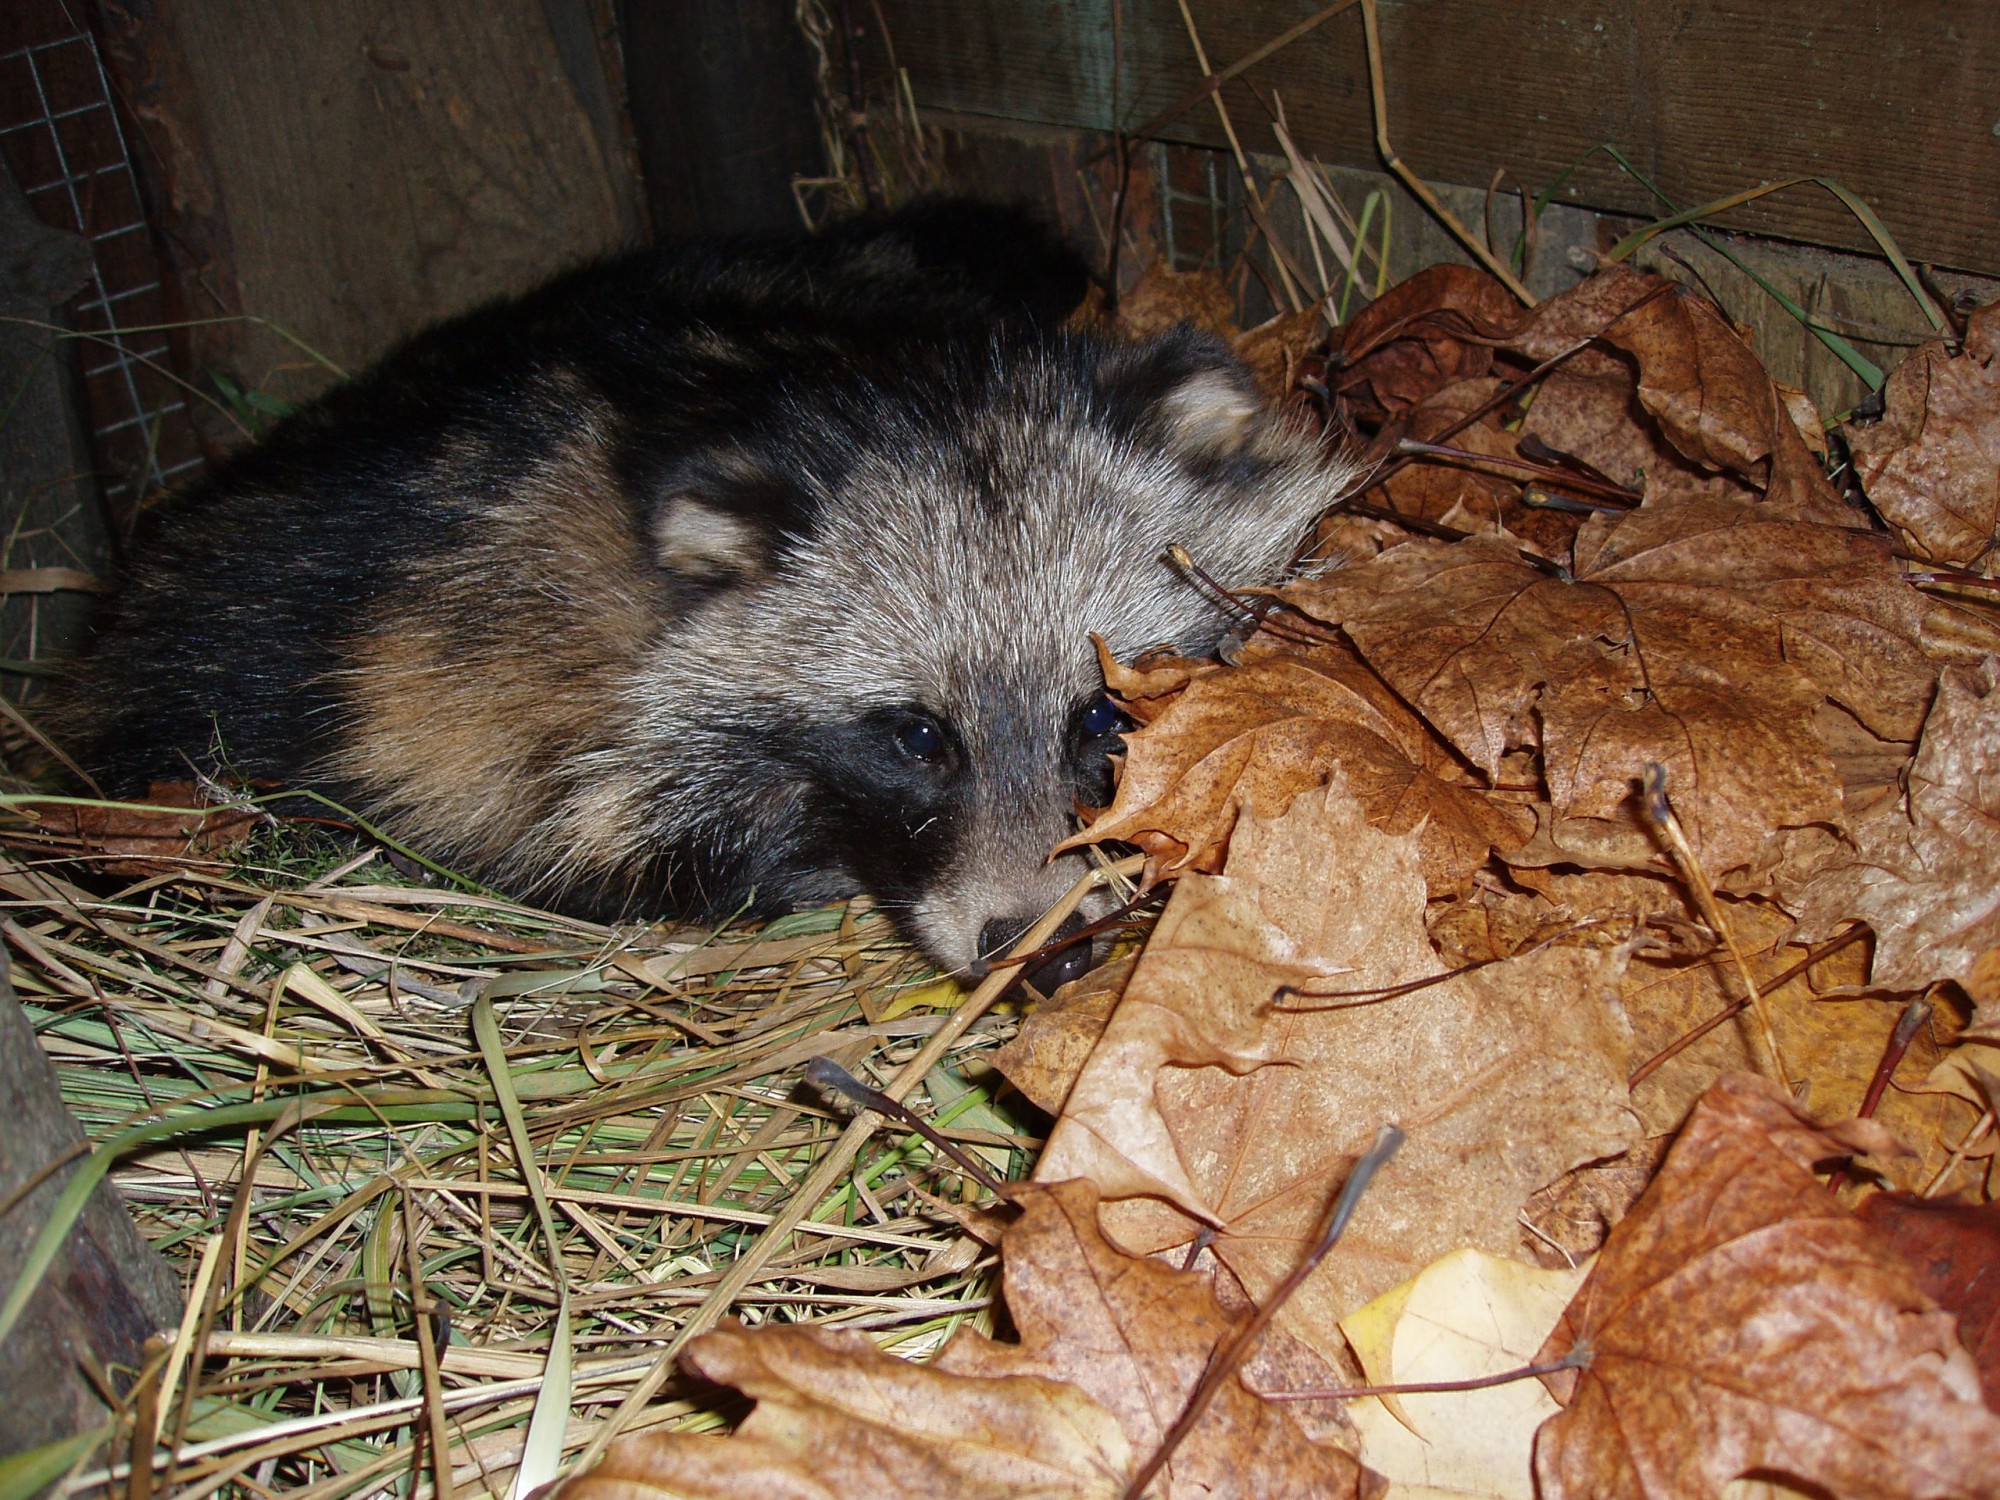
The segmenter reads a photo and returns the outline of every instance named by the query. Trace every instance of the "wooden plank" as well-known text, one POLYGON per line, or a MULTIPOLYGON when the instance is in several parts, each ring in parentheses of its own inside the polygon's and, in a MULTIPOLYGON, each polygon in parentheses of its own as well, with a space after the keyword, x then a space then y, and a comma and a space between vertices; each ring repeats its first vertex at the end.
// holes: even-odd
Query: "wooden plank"
MULTIPOLYGON (((114 1185, 100 1181, 69 1236, 33 1292, 0 1360, 0 1458, 102 1425, 110 1414, 81 1367, 86 1352, 100 1370, 135 1370, 143 1363, 146 1338, 179 1322, 181 1309, 176 1276, 141 1237, 114 1185)), ((0 1201, 10 1205, 0 1216, 0 1287, 14 1288, 30 1250, 82 1156, 85 1134, 62 1102, 57 1076, 8 980, 4 950, 0 950, 0 1149, 0 1201), (38 1180, 38 1176, 56 1162, 67 1163, 38 1180), (12 1195, 36 1182, 18 1201, 12 1195)))
POLYGON ((634 120, 654 224, 662 236, 797 228, 801 218, 791 190, 792 178, 826 171, 816 106, 813 60, 796 21, 793 0, 679 0, 671 5, 628 5, 620 8, 634 120))
MULTIPOLYGON (((1683 208, 1765 181, 1812 173, 1832 176, 1870 202, 1913 257, 2000 273, 2000 7, 1941 0, 1680 0, 1380 0, 1393 144, 1427 178, 1484 187, 1499 173, 1538 190, 1600 143, 1614 144, 1683 208)), ((1105 129, 1113 122, 1113 0, 882 0, 882 15, 921 107, 1050 125, 1105 129)), ((1332 164, 1377 167, 1358 10, 1333 18, 1223 91, 1246 146, 1275 150, 1260 99, 1280 98, 1299 143, 1332 164)), ((1176 0, 1123 0, 1116 117, 1129 127, 1171 102, 1200 80, 1176 0)), ((1843 247, 1871 248, 1866 232, 1827 193, 1801 188, 1760 201, 1725 220, 1733 227, 1843 247)), ((1220 68, 1321 7, 1315 0, 1201 0, 1192 7, 1212 64, 1220 68)), ((1578 205, 1656 217, 1651 195, 1600 155, 1575 172, 1562 197, 1578 205)), ((1212 106, 1204 103, 1164 132, 1168 138, 1213 146, 1224 143, 1212 106)))
MULTIPOLYGON (((623 139, 606 140, 608 91, 579 40, 595 27, 587 0, 414 0, 389 7, 353 7, 310 0, 134 0, 106 9, 106 49, 149 147, 155 220, 175 260, 179 316, 200 319, 240 313, 271 320, 347 371, 361 367, 420 326, 484 300, 525 289, 560 269, 637 239, 643 221, 623 139)), ((183 369, 227 368, 242 382, 287 399, 312 394, 331 375, 266 328, 236 324, 196 331, 182 352, 183 369)))

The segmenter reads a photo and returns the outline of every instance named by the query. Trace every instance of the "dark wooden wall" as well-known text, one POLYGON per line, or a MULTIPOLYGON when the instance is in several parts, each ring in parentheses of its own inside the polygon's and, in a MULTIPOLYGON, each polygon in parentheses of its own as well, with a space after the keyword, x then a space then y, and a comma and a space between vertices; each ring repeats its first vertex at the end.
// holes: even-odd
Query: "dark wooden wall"
POLYGON ((655 230, 663 238, 727 231, 791 229, 801 222, 791 186, 795 177, 813 177, 825 169, 815 102, 814 64, 790 0, 630 0, 619 8, 631 108, 655 230))
MULTIPOLYGON (((1993 274, 2000 265, 2000 5, 1960 0, 1379 0, 1394 145, 1426 178, 1484 188, 1497 176, 1539 190, 1601 143, 1615 145, 1683 208, 1777 177, 1830 174, 1871 204, 1914 257, 1993 274)), ((1102 130, 1113 126, 1113 0, 881 0, 881 12, 920 107, 1001 120, 1102 130)), ((1332 164, 1376 166, 1359 12, 1350 8, 1254 69, 1224 95, 1249 148, 1274 150, 1263 101, 1281 100, 1297 141, 1332 164)), ((1118 125, 1133 129, 1200 80, 1177 0, 1116 0, 1123 30, 1117 61, 1118 125)), ((1190 0, 1212 64, 1219 70, 1324 6, 1323 0, 1190 0)), ((1863 228, 1826 193, 1799 188, 1744 208, 1725 221, 1738 228, 1844 247, 1871 248, 1863 228)), ((1571 177, 1562 200, 1652 218, 1660 211, 1651 194, 1600 154, 1571 177)), ((1204 104, 1165 129, 1167 138, 1211 146, 1224 144, 1213 109, 1204 104)))
MULTIPOLYGON (((298 399, 368 362, 422 325, 642 238, 643 206, 623 125, 624 91, 610 9, 598 0, 404 0, 387 7, 300 0, 101 0, 98 30, 141 138, 153 223, 168 251, 176 317, 201 320, 242 315, 264 321, 207 325, 185 333, 180 365, 197 379, 210 368, 275 397, 298 399)), ((218 442, 232 436, 211 407, 204 420, 218 442)))

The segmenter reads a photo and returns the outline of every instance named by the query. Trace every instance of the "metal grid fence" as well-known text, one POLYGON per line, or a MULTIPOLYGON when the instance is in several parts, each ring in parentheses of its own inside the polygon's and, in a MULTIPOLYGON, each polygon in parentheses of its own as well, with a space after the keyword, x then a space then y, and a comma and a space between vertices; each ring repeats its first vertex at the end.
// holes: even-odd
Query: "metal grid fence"
POLYGON ((112 104, 111 86, 92 36, 70 17, 68 6, 31 5, 42 35, 0 53, 0 149, 30 204, 43 222, 82 236, 91 249, 91 282, 67 310, 69 326, 83 341, 79 363, 94 461, 104 498, 113 517, 129 518, 142 500, 204 464, 183 390, 168 370, 167 305, 123 122, 112 104))

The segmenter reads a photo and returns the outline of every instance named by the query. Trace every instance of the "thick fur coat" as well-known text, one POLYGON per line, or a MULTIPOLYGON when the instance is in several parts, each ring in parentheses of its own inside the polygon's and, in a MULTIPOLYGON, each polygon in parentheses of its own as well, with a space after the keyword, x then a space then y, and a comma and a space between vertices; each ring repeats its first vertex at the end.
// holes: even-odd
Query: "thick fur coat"
POLYGON ((1219 345, 1186 330, 1130 347, 1055 331, 1084 288, 1081 265, 1018 214, 941 203, 813 239, 682 247, 599 265, 426 334, 285 424, 204 487, 164 506, 134 547, 130 575, 55 720, 112 790, 200 770, 317 785, 440 858, 513 890, 603 916, 786 908, 868 890, 944 965, 961 968, 1020 929, 1080 873, 1077 856, 1048 860, 1080 804, 1105 800, 1119 722, 1103 698, 1092 633, 1123 657, 1160 644, 1206 653, 1228 622, 1162 555, 1174 542, 1229 582, 1270 582, 1343 478, 1340 466, 1261 408, 1245 373, 1219 345))

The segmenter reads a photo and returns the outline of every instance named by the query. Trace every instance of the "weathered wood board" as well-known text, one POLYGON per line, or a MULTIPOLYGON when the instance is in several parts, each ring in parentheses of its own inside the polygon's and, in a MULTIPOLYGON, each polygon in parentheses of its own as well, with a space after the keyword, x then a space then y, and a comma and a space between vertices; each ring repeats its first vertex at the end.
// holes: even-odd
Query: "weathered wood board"
MULTIPOLYGON (((2000 7, 1949 0, 1675 0, 1380 0, 1392 144, 1426 178, 1483 187, 1497 176, 1538 191, 1602 144, 1616 146, 1681 208, 1794 174, 1830 174, 1871 204, 1914 257, 1991 273, 2000 265, 2000 7)), ((882 0, 882 15, 920 107, 1027 122, 1098 129, 1137 127, 1201 79, 1176 0, 1119 0, 1121 38, 1114 50, 1112 0, 882 0)), ((1299 145, 1336 165, 1378 167, 1358 8, 1329 20, 1224 90, 1245 145, 1273 151, 1264 104, 1280 102, 1299 145)), ((1321 0, 1190 0, 1212 66, 1225 67, 1324 6, 1321 0)), ((1871 248, 1862 226, 1825 191, 1797 187, 1736 211, 1733 227, 1839 246, 1871 248)), ((1600 152, 1574 171, 1561 201, 1655 217, 1658 200, 1600 152)), ((1219 147, 1225 138, 1207 102, 1165 129, 1167 138, 1219 147)), ((887 65, 878 48, 869 61, 878 75, 887 65)))
MULTIPOLYGON (((384 8, 295 0, 133 0, 101 11, 106 48, 148 145, 154 216, 173 257, 183 318, 251 316, 285 330, 340 369, 355 370, 425 323, 496 296, 524 289, 565 267, 637 240, 643 227, 637 179, 619 121, 624 99, 605 12, 590 0, 414 0, 384 8)), ((221 367, 267 394, 294 400, 321 389, 333 372, 264 325, 236 324, 193 331, 183 368, 221 367)))

